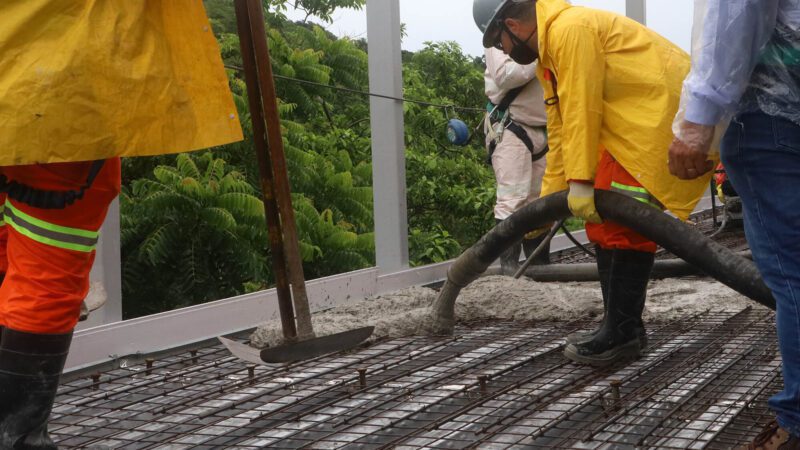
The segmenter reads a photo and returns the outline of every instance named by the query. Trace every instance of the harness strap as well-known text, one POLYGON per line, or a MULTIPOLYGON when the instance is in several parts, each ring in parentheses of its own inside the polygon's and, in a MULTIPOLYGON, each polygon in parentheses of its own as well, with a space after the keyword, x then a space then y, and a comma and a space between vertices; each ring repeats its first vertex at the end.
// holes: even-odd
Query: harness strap
POLYGON ((97 160, 92 163, 85 184, 77 190, 65 191, 53 191, 37 189, 20 183, 15 181, 9 181, 5 175, 0 175, 0 192, 6 193, 9 198, 36 208, 47 209, 63 209, 72 204, 77 200, 82 199, 85 192, 93 183, 105 163, 105 160, 97 160))
MULTIPOLYGON (((536 162, 545 156, 549 151, 549 146, 546 146, 543 150, 538 153, 534 153, 535 147, 533 142, 524 128, 515 122, 510 121, 507 129, 510 131, 522 141, 532 156, 532 162, 536 162)), ((492 140, 489 144, 488 151, 487 164, 492 165, 491 161, 494 151, 496 150, 497 144, 496 140, 492 140)))

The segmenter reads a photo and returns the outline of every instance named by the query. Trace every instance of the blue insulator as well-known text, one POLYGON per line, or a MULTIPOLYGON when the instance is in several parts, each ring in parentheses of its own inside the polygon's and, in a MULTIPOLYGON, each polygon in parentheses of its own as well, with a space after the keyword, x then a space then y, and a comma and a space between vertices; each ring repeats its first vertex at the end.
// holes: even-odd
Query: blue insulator
POLYGON ((447 126, 447 138, 452 144, 462 146, 466 145, 469 140, 469 130, 466 124, 462 121, 458 119, 449 119, 447 126))

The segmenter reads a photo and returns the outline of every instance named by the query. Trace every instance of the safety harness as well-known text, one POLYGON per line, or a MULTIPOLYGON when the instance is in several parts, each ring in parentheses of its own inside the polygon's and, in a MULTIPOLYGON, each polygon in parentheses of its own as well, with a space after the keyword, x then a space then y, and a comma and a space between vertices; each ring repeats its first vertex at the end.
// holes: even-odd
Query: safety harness
POLYGON ((64 191, 53 191, 37 189, 20 183, 16 181, 9 181, 5 175, 0 175, 0 193, 6 193, 9 198, 36 208, 47 209, 63 209, 82 198, 86 190, 90 188, 104 164, 105 160, 97 160, 92 163, 86 182, 78 190, 64 191))
POLYGON ((489 126, 491 128, 500 130, 496 138, 491 140, 488 145, 488 152, 487 163, 491 165, 492 156, 497 146, 502 139, 502 130, 507 129, 520 139, 532 155, 532 161, 537 161, 546 155, 550 147, 545 147, 540 153, 534 153, 535 147, 533 142, 524 128, 510 117, 509 110, 511 104, 518 96, 527 85, 523 85, 508 91, 501 101, 496 105, 489 102, 487 107, 489 126))

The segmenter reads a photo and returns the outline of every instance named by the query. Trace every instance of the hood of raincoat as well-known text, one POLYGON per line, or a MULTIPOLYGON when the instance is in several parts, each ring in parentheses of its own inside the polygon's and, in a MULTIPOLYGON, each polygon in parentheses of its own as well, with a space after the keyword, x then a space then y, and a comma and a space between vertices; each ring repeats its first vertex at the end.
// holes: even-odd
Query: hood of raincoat
POLYGON ((154 155, 194 150, 242 140, 242 133, 218 46, 201 1, 191 0, 116 1, 76 0, 21 0, 0 2, 0 161, 0 166, 92 160, 120 156, 154 155))
POLYGON ((689 56, 671 42, 632 19, 614 13, 571 5, 563 0, 538 0, 536 4, 540 61, 537 74, 544 89, 547 102, 549 151, 542 195, 565 189, 569 180, 594 180, 600 155, 606 150, 661 203, 681 219, 686 219, 707 187, 711 174, 690 181, 680 180, 669 173, 667 160, 669 146, 673 138, 671 124, 678 107, 682 82, 689 70, 689 56))

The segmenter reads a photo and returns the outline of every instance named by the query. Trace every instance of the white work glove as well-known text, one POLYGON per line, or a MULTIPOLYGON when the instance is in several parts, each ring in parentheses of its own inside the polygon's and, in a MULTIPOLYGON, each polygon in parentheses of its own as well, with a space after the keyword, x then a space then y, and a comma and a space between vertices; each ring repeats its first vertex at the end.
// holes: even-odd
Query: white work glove
POLYGON ((602 219, 596 209, 594 199, 594 189, 593 185, 579 182, 569 181, 568 204, 569 208, 573 215, 583 219, 587 222, 597 224, 602 223, 602 219))

